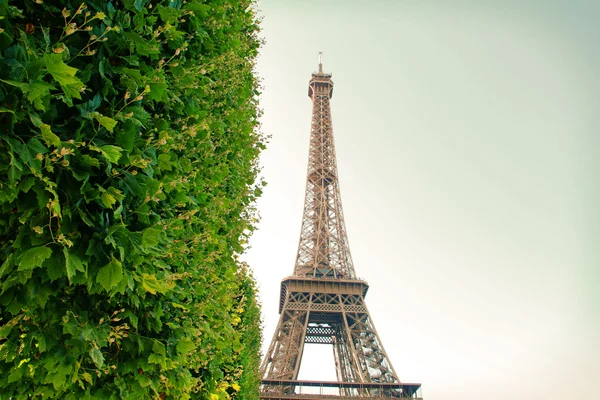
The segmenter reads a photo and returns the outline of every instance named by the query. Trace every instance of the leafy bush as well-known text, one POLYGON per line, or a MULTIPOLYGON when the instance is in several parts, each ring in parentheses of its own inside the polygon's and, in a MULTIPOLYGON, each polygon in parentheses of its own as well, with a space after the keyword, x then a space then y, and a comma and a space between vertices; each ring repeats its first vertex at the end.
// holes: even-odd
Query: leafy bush
POLYGON ((257 179, 257 157, 264 144, 258 131, 257 82, 251 71, 259 42, 250 0, 121 0, 33 0, 0 2, 0 398, 89 399, 218 399, 236 396, 247 399, 258 398, 259 314, 252 278, 236 260, 256 221, 254 201, 261 191, 257 179))

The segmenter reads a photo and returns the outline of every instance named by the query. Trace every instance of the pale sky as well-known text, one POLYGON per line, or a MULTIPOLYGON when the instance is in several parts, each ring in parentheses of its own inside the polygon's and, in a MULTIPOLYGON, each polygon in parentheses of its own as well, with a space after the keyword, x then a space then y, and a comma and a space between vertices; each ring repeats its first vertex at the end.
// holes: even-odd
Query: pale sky
MULTIPOLYGON (((485 400, 571 398, 596 399, 600 390, 600 210, 600 93, 600 1, 462 1, 440 0, 384 1, 304 1, 260 0, 264 45, 256 68, 265 86, 261 98, 263 131, 272 137, 261 161, 267 186, 258 204, 262 219, 245 258, 254 269, 263 306, 265 351, 278 321, 279 282, 292 273, 299 240, 310 132, 311 102, 307 95, 309 76, 317 69, 318 51, 323 51, 324 71, 332 73, 335 87, 331 105, 345 221, 356 272, 371 284, 366 300, 379 335, 401 381, 422 383, 425 400, 485 400)), ((305 353, 301 379, 335 380, 331 347, 314 345, 305 353)))

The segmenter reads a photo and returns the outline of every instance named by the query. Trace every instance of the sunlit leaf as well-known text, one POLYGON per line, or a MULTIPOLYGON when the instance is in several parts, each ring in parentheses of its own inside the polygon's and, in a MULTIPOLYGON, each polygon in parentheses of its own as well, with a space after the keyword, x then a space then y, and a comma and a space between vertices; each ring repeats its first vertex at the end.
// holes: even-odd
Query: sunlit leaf
POLYGON ((46 124, 41 124, 39 127, 41 131, 42 137, 43 140, 49 145, 51 145, 57 147, 61 145, 61 141, 59 137, 52 132, 50 125, 46 124))
POLYGON ((101 268, 98 273, 96 280, 105 290, 109 291, 120 283, 123 278, 122 264, 113 257, 110 262, 101 268))
POLYGON ((186 338, 179 341, 176 347, 177 351, 181 354, 186 354, 195 349, 196 346, 194 344, 190 339, 186 338))
POLYGON ((48 247, 42 246, 34 247, 28 250, 21 255, 18 259, 19 264, 18 270, 28 270, 36 268, 41 266, 44 261, 49 258, 52 254, 52 250, 48 247))
POLYGON ((142 236, 142 249, 148 249, 157 245, 160 241, 160 237, 162 230, 156 227, 152 227, 144 230, 142 236))
POLYGON ((106 145, 104 146, 100 146, 100 149, 102 153, 102 155, 106 157, 109 161, 116 164, 121 156, 122 148, 112 145, 106 145))
POLYGON ((118 122, 115 120, 109 117, 107 117, 99 113, 95 112, 96 113, 93 113, 94 118, 99 122, 101 126, 105 127, 108 131, 112 133, 114 128, 117 124, 118 122))

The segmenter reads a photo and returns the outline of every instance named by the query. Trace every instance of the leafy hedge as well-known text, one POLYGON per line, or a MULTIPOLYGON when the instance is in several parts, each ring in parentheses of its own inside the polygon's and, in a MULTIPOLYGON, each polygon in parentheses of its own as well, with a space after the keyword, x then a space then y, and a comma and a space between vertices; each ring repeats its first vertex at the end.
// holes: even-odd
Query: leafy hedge
POLYGON ((257 22, 249 0, 88 0, 40 0, 0 1, 0 399, 185 399, 258 398, 259 313, 253 280, 237 259, 256 221, 254 202, 259 193, 257 158, 265 142, 258 132, 257 83, 252 70, 259 43, 257 22))

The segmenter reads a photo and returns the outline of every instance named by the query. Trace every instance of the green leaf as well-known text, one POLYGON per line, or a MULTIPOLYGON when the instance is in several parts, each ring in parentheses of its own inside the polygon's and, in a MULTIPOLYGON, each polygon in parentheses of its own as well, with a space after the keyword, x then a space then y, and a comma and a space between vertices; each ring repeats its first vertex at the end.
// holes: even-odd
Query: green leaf
POLYGON ((144 230, 142 234, 142 249, 146 250, 159 244, 160 240, 160 236, 163 229, 155 227, 151 227, 144 230))
POLYGON ((42 137, 42 138, 48 145, 52 145, 58 147, 61 145, 61 141, 59 137, 52 132, 50 125, 46 124, 41 124, 39 127, 41 131, 42 137))
POLYGON ((129 41, 135 44, 136 52, 138 55, 142 55, 146 56, 155 54, 159 54, 158 46, 155 45, 155 41, 149 41, 145 38, 134 32, 128 31, 123 31, 122 35, 129 41))
POLYGON ((104 362, 104 357, 102 353, 99 349, 94 348, 89 351, 89 354, 97 368, 101 368, 103 366, 104 362))
POLYGON ((161 169, 165 171, 171 171, 172 169, 172 163, 170 160, 170 155, 168 154, 160 154, 158 157, 158 164, 161 169))
POLYGON ((194 344, 189 338, 186 338, 179 341, 176 347, 176 350, 181 354, 186 354, 195 349, 196 346, 194 344))
POLYGON ((14 255, 11 253, 5 260, 1 266, 0 267, 0 279, 11 271, 14 265, 13 258, 14 255))
POLYGON ((165 289, 158 281, 155 275, 151 275, 146 273, 143 273, 141 277, 142 281, 142 286, 144 289, 152 294, 156 294, 157 292, 164 293, 165 293, 165 289))
POLYGON ((164 344, 157 340, 156 339, 153 343, 152 349, 154 353, 159 354, 165 356, 166 354, 166 349, 164 344))
POLYGON ((30 102, 34 104, 35 108, 40 110, 45 111, 45 108, 42 99, 43 98, 50 95, 50 89, 56 89, 55 86, 50 83, 40 80, 36 80, 30 83, 19 82, 15 81, 7 80, 0 80, 1 81, 10 85, 20 88, 23 94, 27 96, 27 98, 30 102))
POLYGON ((158 280, 155 275, 144 273, 141 276, 142 287, 147 291, 153 294, 159 293, 164 294, 171 290, 175 287, 175 283, 171 281, 162 280, 158 280))
POLYGON ((55 390, 57 390, 65 385, 67 376, 71 373, 73 369, 72 365, 66 362, 66 358, 63 358, 61 364, 56 367, 52 372, 49 372, 46 378, 47 381, 52 383, 55 390))
POLYGON ((185 310, 189 310, 189 307, 186 306, 182 304, 174 302, 171 303, 174 307, 179 308, 185 310))
POLYGON ((37 80, 32 82, 28 85, 27 96, 28 100, 32 102, 36 99, 50 94, 50 90, 56 89, 56 87, 50 83, 41 80, 37 80))
POLYGON ((102 191, 100 195, 100 199, 103 205, 107 208, 111 208, 115 204, 117 200, 109 193, 105 191, 102 191))
POLYGON ((99 122, 101 126, 105 127, 108 131, 112 133, 114 128, 117 124, 117 121, 109 117, 107 117, 97 112, 93 112, 93 117, 99 122))
POLYGON ((180 16, 182 12, 181 10, 169 7, 165 7, 165 6, 160 5, 156 8, 163 22, 170 24, 175 24, 180 17, 180 16))
POLYGON ((137 134, 135 126, 132 121, 127 121, 127 123, 122 126, 117 135, 117 144, 122 147, 125 151, 132 152, 137 134))
POLYGON ((19 190, 24 191, 22 192, 27 193, 35 183, 35 179, 33 177, 29 176, 20 182, 18 188, 19 186, 19 190))
POLYGON ((46 261, 44 266, 49 277, 51 281, 53 281, 65 275, 65 262, 63 256, 58 254, 54 257, 52 257, 46 261))
POLYGON ((122 264, 118 260, 113 257, 109 263, 101 268, 98 273, 97 278, 97 282, 107 291, 108 291, 119 284, 123 277, 122 264))
POLYGON ((43 353, 47 348, 46 337, 42 335, 38 337, 38 349, 40 353, 43 353))
POLYGON ((26 91, 24 89, 24 94, 26 94, 29 101, 34 104, 35 108, 39 110, 45 111, 45 107, 42 100, 45 97, 50 95, 50 90, 56 89, 55 85, 42 81, 38 80, 30 83, 26 91))
POLYGON ((81 258, 75 254, 68 251, 67 247, 63 247, 63 252, 65 259, 65 265, 68 279, 71 281, 71 278, 75 275, 76 271, 85 272, 85 268, 81 258))
POLYGON ((146 374, 139 374, 135 376, 135 380, 138 382, 141 387, 146 387, 150 385, 151 385, 152 381, 146 374))
POLYGON ((151 116, 143 107, 139 106, 131 106, 127 108, 123 111, 129 113, 129 112, 133 113, 132 119, 136 120, 142 125, 146 123, 147 123, 151 116))
POLYGON ((34 126, 39 128, 43 123, 41 119, 37 113, 33 112, 32 111, 29 115, 31 121, 34 126))
POLYGON ((151 364, 157 364, 161 365, 164 363, 165 359, 165 357, 164 356, 153 353, 148 357, 148 363, 151 364))
POLYGON ((0 81, 19 88, 23 91, 25 91, 28 85, 27 83, 20 82, 12 80, 4 80, 0 79, 0 81))
POLYGON ((3 107, 0 107, 0 113, 10 113, 14 115, 15 114, 14 111, 3 107))
POLYGON ((20 179, 22 174, 23 168, 23 167, 21 163, 15 156, 11 157, 10 167, 8 173, 9 179, 11 183, 16 181, 20 179))
POLYGON ((41 266, 44 261, 52 255, 52 250, 48 247, 42 246, 34 247, 28 250, 22 254, 19 258, 19 264, 18 271, 26 270, 30 270, 41 266))
POLYGON ((120 147, 112 145, 106 145, 99 148, 103 156, 112 163, 117 163, 121 155, 121 153, 123 149, 120 147))
POLYGON ((165 345, 158 341, 154 341, 152 348, 153 353, 148 357, 148 363, 153 364, 158 364, 165 368, 166 368, 166 352, 165 345))
POLYGON ((155 100, 160 101, 162 98, 165 91, 168 86, 166 83, 150 83, 148 86, 150 87, 150 91, 147 94, 147 98, 151 100, 155 100))
POLYGON ((18 368, 14 368, 8 377, 8 383, 10 383, 18 381, 22 378, 25 368, 21 367, 16 367, 18 368))
POLYGON ((68 98, 73 97, 81 99, 80 92, 85 86, 80 79, 75 76, 78 70, 75 68, 69 66, 63 62, 61 54, 46 54, 44 58, 46 69, 59 84, 68 98))
POLYGON ((39 153, 40 154, 44 154, 48 152, 48 149, 36 138, 32 138, 26 143, 29 151, 33 158, 34 157, 39 153))
POLYGON ((86 154, 85 154, 81 156, 81 162, 84 164, 95 167, 99 167, 101 165, 100 164, 99 160, 90 156, 86 154))
POLYGON ((0 327, 0 340, 6 339, 10 333, 12 331, 13 327, 17 325, 20 319, 20 317, 15 317, 0 327))
POLYGON ((69 66, 63 62, 62 55, 58 54, 46 54, 44 58, 45 64, 47 70, 58 83, 62 85, 67 85, 72 84, 78 81, 78 78, 75 77, 77 69, 69 66))

